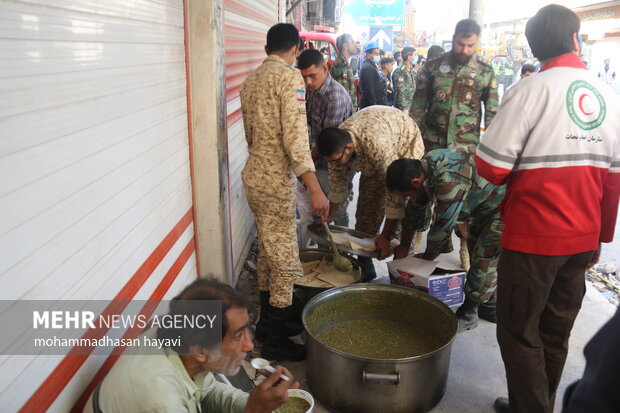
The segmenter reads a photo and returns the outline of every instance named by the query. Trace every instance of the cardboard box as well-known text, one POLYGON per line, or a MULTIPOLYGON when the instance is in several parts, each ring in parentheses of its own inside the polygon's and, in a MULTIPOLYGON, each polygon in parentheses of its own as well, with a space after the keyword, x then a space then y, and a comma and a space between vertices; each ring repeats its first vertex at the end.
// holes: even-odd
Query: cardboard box
POLYGON ((438 261, 430 261, 413 257, 407 257, 402 259, 392 261, 388 263, 388 267, 391 284, 401 285, 419 290, 430 294, 443 302, 450 307, 458 306, 462 304, 464 300, 464 288, 466 273, 462 268, 455 267, 449 264, 438 261))

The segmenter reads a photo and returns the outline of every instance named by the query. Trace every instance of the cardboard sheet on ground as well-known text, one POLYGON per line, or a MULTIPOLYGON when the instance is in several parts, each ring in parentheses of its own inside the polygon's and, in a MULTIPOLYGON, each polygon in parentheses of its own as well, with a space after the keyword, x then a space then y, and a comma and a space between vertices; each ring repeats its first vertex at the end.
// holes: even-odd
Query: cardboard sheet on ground
POLYGON ((316 260, 314 261, 306 262, 302 262, 302 264, 304 275, 311 273, 321 262, 322 261, 316 260))
POLYGON ((323 257, 322 261, 313 261, 306 263, 302 263, 304 270, 304 276, 296 280, 296 284, 310 287, 327 288, 351 284, 360 278, 360 272, 359 268, 353 270, 349 272, 343 272, 339 271, 333 267, 333 262, 326 257, 323 257))
POLYGON ((323 257, 319 265, 315 268, 315 272, 322 273, 330 272, 334 268, 332 262, 333 261, 328 260, 327 257, 323 257))

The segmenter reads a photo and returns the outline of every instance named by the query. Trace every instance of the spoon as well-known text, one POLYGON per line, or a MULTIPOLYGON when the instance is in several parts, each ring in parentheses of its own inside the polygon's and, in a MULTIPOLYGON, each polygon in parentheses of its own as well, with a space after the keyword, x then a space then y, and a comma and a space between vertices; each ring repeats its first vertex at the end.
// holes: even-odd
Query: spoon
POLYGON ((344 257, 340 255, 339 251, 333 239, 331 232, 327 223, 323 222, 324 227, 326 230, 334 252, 334 267, 339 271, 344 272, 348 272, 352 270, 352 265, 351 261, 344 257))
MULTIPOLYGON (((275 372, 275 368, 271 366, 268 360, 261 358, 255 358, 251 360, 251 364, 255 369, 260 370, 265 370, 271 373, 275 372)), ((285 381, 289 381, 289 377, 283 374, 280 374, 280 378, 285 381)))

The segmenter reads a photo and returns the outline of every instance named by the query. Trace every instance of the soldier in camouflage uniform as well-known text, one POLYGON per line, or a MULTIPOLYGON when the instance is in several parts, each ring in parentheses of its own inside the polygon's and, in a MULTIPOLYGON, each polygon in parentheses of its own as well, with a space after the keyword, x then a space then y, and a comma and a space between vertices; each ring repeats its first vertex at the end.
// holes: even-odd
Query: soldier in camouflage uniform
POLYGON ((331 77, 343 86, 347 91, 351 99, 354 111, 357 111, 357 104, 356 87, 354 81, 354 76, 353 71, 348 62, 351 56, 355 54, 357 50, 354 40, 350 34, 343 34, 337 38, 336 42, 339 53, 330 70, 331 77))
POLYGON ((406 47, 402 49, 402 54, 403 63, 394 71, 392 75, 395 97, 395 107, 401 110, 408 116, 416 87, 416 73, 413 67, 418 62, 418 56, 414 47, 406 47))
POLYGON ((435 219, 430 228, 427 238, 426 252, 415 255, 420 258, 433 260, 441 254, 453 251, 451 234, 457 223, 457 219, 471 218, 471 224, 466 238, 471 257, 471 266, 468 272, 465 287, 466 300, 456 313, 459 320, 459 331, 475 328, 478 323, 477 309, 480 303, 488 300, 495 290, 497 278, 497 264, 501 248, 501 239, 503 224, 499 212, 499 206, 504 196, 505 186, 495 186, 477 175, 474 159, 475 147, 458 147, 431 151, 425 155, 421 161, 406 159, 398 160, 389 167, 387 175, 387 187, 399 193, 413 197, 407 205, 400 250, 395 251, 395 258, 399 258, 409 250, 407 242, 411 242, 413 232, 426 226, 429 219, 429 207, 434 205, 435 219))
MULTIPOLYGON (((371 106, 356 113, 337 128, 326 128, 319 135, 317 144, 320 155, 328 161, 330 212, 326 221, 331 222, 339 205, 348 195, 348 183, 352 174, 361 170, 359 193, 356 214, 356 229, 373 235, 377 234, 385 215, 389 219, 398 219, 404 217, 405 198, 390 191, 386 195, 385 174, 391 162, 404 157, 420 159, 423 154, 423 146, 420 133, 414 121, 397 109, 385 106, 371 106)), ((365 272, 365 282, 376 276, 371 260, 359 257, 365 272)))
POLYGON ((258 276, 261 295, 261 319, 257 328, 267 329, 262 352, 263 357, 270 359, 302 360, 305 356, 305 349, 289 340, 285 333, 285 323, 291 314, 293 284, 296 278, 303 276, 297 245, 295 213, 295 200, 296 176, 302 179, 309 190, 314 213, 320 216, 327 215, 329 203, 319 186, 309 148, 305 100, 305 86, 300 72, 290 66, 295 62, 299 39, 297 28, 289 24, 277 24, 268 31, 266 49, 269 54, 258 69, 243 82, 240 89, 240 97, 249 156, 242 174, 243 182, 249 205, 254 215, 259 239, 258 276))
POLYGON ((492 66, 475 53, 480 27, 472 20, 466 19, 457 24, 453 40, 453 50, 428 61, 418 73, 416 88, 410 112, 422 132, 426 151, 443 148, 467 145, 478 145, 480 138, 480 130, 482 115, 482 103, 484 103, 485 128, 489 126, 498 108, 498 100, 497 83, 492 66))
MULTIPOLYGON (((422 131, 426 151, 443 148, 478 144, 480 140, 480 129, 482 117, 482 103, 484 103, 485 128, 489 126, 498 108, 498 98, 497 83, 492 66, 475 53, 481 26, 471 19, 464 19, 456 25, 451 51, 428 61, 418 73, 416 88, 410 113, 422 131)), ((467 269, 470 264, 466 245, 463 241, 460 252, 462 266, 467 269)))

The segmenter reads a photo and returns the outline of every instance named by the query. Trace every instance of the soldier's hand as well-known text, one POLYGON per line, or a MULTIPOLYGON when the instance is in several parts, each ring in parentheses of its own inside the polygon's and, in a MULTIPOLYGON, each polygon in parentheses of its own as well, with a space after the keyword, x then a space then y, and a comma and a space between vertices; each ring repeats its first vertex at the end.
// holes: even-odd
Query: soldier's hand
POLYGON ((293 376, 287 369, 281 366, 276 366, 275 371, 271 374, 259 385, 250 393, 244 412, 245 413, 270 413, 286 402, 288 401, 288 388, 299 388, 299 383, 293 381, 293 376), (279 379, 281 373, 289 377, 288 381, 279 379))
POLYGON ((329 224, 333 222, 335 218, 335 215, 327 215, 329 216, 324 216, 317 220, 316 222, 321 225, 324 223, 325 223, 329 224))
POLYGON ((432 261, 436 259, 440 254, 441 253, 430 253, 424 252, 422 253, 418 253, 414 255, 416 256, 414 257, 432 261))
POLYGON ((455 227, 455 232, 456 234, 460 239, 467 240, 469 232, 470 225, 468 223, 464 222, 457 222, 456 226, 455 227))
POLYGON ((407 246, 401 244, 394 248, 394 260, 404 258, 408 256, 410 248, 407 246))
POLYGON ((408 109, 404 109, 403 112, 406 116, 409 116, 409 111, 408 109))
POLYGON ((314 215, 323 217, 328 215, 330 208, 330 204, 328 199, 319 187, 319 190, 310 193, 311 202, 312 206, 312 211, 314 215))
POLYGON ((323 223, 327 223, 328 224, 334 221, 335 216, 339 208, 340 204, 331 202, 329 204, 329 211, 326 215, 322 216, 321 217, 317 222, 322 225, 323 223))
POLYGON ((318 145, 317 147, 316 143, 311 153, 312 160, 315 162, 320 159, 322 158, 318 150, 318 145))
POLYGON ((390 242, 386 236, 380 233, 374 240, 375 245, 379 253, 378 260, 382 260, 386 258, 391 255, 391 247, 390 242))

